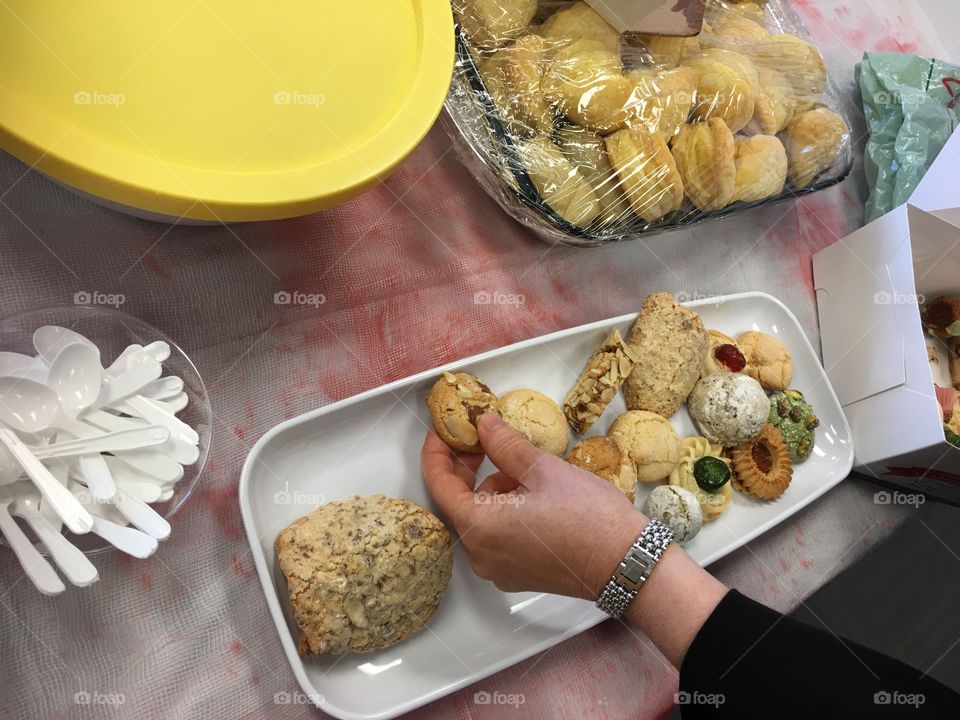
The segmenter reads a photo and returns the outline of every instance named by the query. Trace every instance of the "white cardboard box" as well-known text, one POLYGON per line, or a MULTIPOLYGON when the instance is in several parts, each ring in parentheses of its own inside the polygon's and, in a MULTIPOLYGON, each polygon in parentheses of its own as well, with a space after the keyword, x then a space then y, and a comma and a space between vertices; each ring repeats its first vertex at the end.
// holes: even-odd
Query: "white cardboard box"
POLYGON ((918 303, 945 294, 960 295, 960 131, 952 137, 908 203, 813 256, 813 266, 822 341, 824 365, 853 430, 857 470, 880 481, 927 493, 954 502, 960 502, 960 450, 946 442, 933 382, 950 388, 945 347, 939 346, 941 361, 935 369, 928 360, 927 339, 921 324, 918 303))

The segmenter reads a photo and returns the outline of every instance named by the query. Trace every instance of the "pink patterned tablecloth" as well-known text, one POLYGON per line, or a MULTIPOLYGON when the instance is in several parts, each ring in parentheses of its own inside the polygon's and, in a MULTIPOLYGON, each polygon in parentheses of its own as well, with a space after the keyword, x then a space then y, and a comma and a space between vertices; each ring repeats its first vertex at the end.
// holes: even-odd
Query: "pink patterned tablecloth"
MULTIPOLYGON (((222 227, 166 227, 115 214, 65 191, 7 156, 0 157, 0 297, 3 313, 70 301, 81 291, 123 294, 125 310, 163 329, 186 348, 208 383, 215 415, 214 451, 198 492, 174 519, 172 537, 146 562, 108 553, 95 558, 102 580, 54 599, 38 596, 8 550, 0 550, 0 718, 306 718, 318 715, 298 694, 255 574, 239 516, 236 487, 244 457, 260 435, 280 421, 392 380, 483 350, 634 310, 649 291, 664 289, 694 297, 750 290, 774 293, 792 309, 816 345, 818 338, 810 255, 861 225, 865 193, 860 162, 849 181, 817 195, 644 240, 589 251, 547 246, 508 218, 479 188, 454 158, 443 130, 435 127, 413 156, 379 188, 336 210, 289 221, 222 227), (322 306, 276 304, 278 291, 325 297, 322 306), (476 304, 476 293, 522 295, 522 304, 476 304)), ((648 642, 614 623, 607 623, 413 714, 418 718, 654 718, 671 711, 678 676, 648 642), (522 694, 523 708, 474 703, 475 691, 522 694)), ((780 610, 788 611, 894 529, 909 511, 873 503, 871 485, 848 480, 807 510, 710 568, 725 582, 780 610)), ((857 117, 852 68, 864 48, 929 52, 927 24, 909 0, 795 2, 857 117)))

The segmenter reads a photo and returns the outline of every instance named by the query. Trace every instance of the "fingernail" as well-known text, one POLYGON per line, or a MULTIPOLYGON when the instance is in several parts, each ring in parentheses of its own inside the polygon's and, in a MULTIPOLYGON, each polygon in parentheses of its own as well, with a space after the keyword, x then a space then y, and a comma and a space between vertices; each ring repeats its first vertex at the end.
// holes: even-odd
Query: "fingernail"
POLYGON ((486 413, 480 417, 478 421, 478 427, 482 425, 485 430, 489 431, 493 431, 500 427, 503 423, 502 419, 498 415, 491 413, 486 413))

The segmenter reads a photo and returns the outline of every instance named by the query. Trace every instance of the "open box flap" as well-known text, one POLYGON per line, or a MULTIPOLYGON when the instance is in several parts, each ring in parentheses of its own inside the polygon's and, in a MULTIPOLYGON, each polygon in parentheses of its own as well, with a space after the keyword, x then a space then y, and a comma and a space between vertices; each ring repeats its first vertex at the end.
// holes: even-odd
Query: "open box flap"
POLYGON ((904 384, 906 377, 903 336, 898 330, 897 303, 913 293, 913 269, 910 252, 908 215, 905 208, 899 208, 814 255, 813 266, 825 369, 841 402, 845 406, 904 384))
POLYGON ((693 36, 701 33, 706 6, 706 0, 585 0, 588 4, 619 32, 636 32, 646 34, 670 36, 693 36))
POLYGON ((934 214, 950 222, 960 225, 960 172, 960 131, 953 133, 911 196, 909 203, 917 208, 934 214))
POLYGON ((932 300, 941 295, 947 294, 955 295, 960 287, 960 227, 941 217, 912 206, 907 206, 910 226, 913 262, 917 292, 927 300, 932 300))

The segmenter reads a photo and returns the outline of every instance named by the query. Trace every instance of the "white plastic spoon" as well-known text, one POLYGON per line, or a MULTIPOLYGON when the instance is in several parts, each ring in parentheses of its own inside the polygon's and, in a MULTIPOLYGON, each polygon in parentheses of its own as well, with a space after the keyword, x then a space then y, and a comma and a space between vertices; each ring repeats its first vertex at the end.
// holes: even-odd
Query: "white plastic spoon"
POLYGON ((93 503, 89 494, 82 485, 73 485, 75 493, 94 518, 94 524, 92 532, 106 540, 114 547, 134 557, 142 559, 149 557, 155 552, 158 546, 158 540, 138 530, 126 526, 127 521, 113 506, 93 503))
POLYGON ((163 540, 170 536, 170 526, 168 522, 148 505, 138 500, 119 487, 114 504, 120 512, 136 527, 145 533, 159 540, 163 540))
POLYGON ((108 452, 134 451, 163 445, 170 437, 169 431, 164 427, 147 425, 142 427, 107 432, 90 438, 64 441, 38 447, 29 448, 34 455, 40 459, 69 457, 108 452))
POLYGON ((82 551, 71 543, 59 532, 53 528, 39 512, 37 506, 40 496, 28 485, 24 484, 20 486, 15 486, 14 493, 16 500, 12 508, 13 514, 21 516, 36 534, 41 543, 47 548, 51 556, 64 574, 73 584, 82 587, 92 584, 98 580, 98 571, 82 551))
POLYGON ((52 367, 58 354, 69 344, 84 344, 95 350, 99 361, 99 348, 91 341, 80 333, 60 326, 43 326, 34 331, 33 342, 35 349, 46 364, 52 367))
POLYGON ((43 365, 34 358, 23 354, 11 352, 0 352, 0 375, 10 375, 13 371, 35 369, 43 365))
POLYGON ((138 344, 131 344, 122 351, 110 366, 105 369, 105 374, 110 375, 114 375, 126 369, 126 364, 129 357, 134 353, 142 349, 143 346, 138 344))
POLYGON ((140 394, 150 399, 157 400, 168 400, 182 393, 184 388, 184 383, 182 379, 176 376, 164 376, 152 381, 149 385, 145 386, 140 394))
MULTIPOLYGON (((84 421, 106 431, 116 431, 147 426, 147 421, 137 418, 121 417, 102 411, 87 412, 84 416, 84 421)), ((193 464, 199 457, 199 448, 195 445, 172 433, 167 442, 156 448, 157 452, 167 456, 179 463, 185 465, 193 464)))
POLYGON ((163 404, 139 396, 135 396, 113 406, 118 410, 132 416, 143 418, 152 424, 167 427, 173 435, 178 435, 192 444, 199 443, 199 434, 191 427, 171 414, 163 404))
POLYGON ((138 365, 106 380, 101 387, 98 397, 89 405, 91 410, 115 406, 122 401, 135 399, 142 388, 160 376, 163 370, 158 362, 147 362, 138 365))
POLYGON ((10 514, 8 509, 15 497, 8 487, 0 487, 0 530, 18 559, 25 573, 40 592, 46 595, 56 595, 65 591, 65 585, 50 564, 39 552, 33 544, 16 523, 10 514))
POLYGON ((162 404, 171 414, 175 415, 184 409, 188 405, 189 401, 187 394, 182 392, 172 398, 165 400, 154 400, 157 404, 162 404))
POLYGON ((127 353, 125 350, 118 359, 106 369, 107 375, 116 375, 133 368, 140 364, 154 362, 161 364, 169 358, 171 350, 169 344, 163 341, 156 341, 127 353))
MULTIPOLYGON (((64 330, 57 338, 75 338, 65 344, 53 343, 44 347, 48 356, 56 349, 47 385, 56 392, 60 402, 60 415, 73 419, 98 399, 101 390, 103 374, 99 351, 92 343, 73 331, 64 330)), ((87 479, 87 484, 95 498, 102 503, 108 501, 116 494, 115 485, 107 467, 96 451, 82 456, 78 462, 81 471, 87 479)), ((35 332, 35 344, 38 336, 35 332)))
POLYGON ((63 487, 49 471, 26 447, 9 428, 0 427, 0 440, 18 462, 69 529, 78 535, 88 532, 92 527, 92 519, 90 515, 67 489, 63 487))

